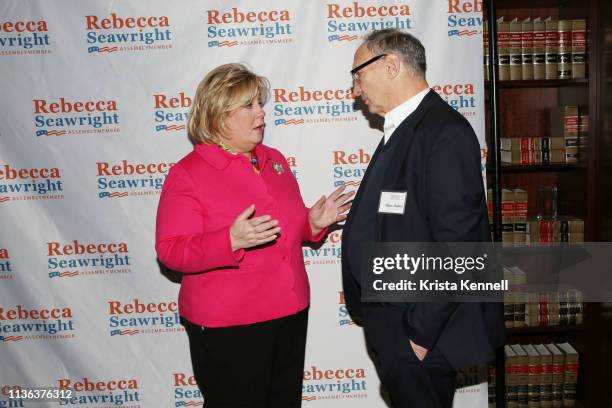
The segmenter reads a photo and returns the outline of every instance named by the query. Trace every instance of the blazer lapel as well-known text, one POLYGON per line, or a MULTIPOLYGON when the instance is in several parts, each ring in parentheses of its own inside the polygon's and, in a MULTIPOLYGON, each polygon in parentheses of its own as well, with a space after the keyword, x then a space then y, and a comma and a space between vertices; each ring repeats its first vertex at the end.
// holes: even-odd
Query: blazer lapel
POLYGON ((369 175, 369 171, 377 159, 384 145, 384 138, 382 138, 374 153, 373 154, 364 176, 361 181, 353 202, 351 210, 349 212, 344 228, 345 233, 350 225, 352 219, 352 215, 356 213, 356 210, 360 202, 361 198, 363 194, 364 187, 369 175))

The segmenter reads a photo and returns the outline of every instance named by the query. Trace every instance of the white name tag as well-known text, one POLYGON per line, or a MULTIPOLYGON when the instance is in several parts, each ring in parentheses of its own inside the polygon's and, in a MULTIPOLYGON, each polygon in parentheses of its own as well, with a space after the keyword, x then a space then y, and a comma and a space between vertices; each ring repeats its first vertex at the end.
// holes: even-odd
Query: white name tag
POLYGON ((378 211, 379 213, 398 214, 404 214, 407 194, 407 192, 401 192, 381 191, 380 200, 378 211))

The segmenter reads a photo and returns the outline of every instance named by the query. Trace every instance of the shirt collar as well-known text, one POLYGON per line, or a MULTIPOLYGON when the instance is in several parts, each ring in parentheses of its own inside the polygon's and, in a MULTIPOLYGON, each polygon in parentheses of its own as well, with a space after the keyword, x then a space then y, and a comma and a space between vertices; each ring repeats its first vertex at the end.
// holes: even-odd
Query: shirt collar
MULTIPOLYGON (((224 169, 230 164, 232 160, 248 160, 243 154, 233 154, 230 152, 223 149, 215 144, 197 144, 194 148, 198 154, 202 157, 211 165, 219 170, 224 169)), ((267 153, 266 148, 261 143, 255 146, 255 154, 257 157, 260 169, 262 169, 267 161, 267 153)))
POLYGON ((384 129, 384 142, 386 144, 397 127, 411 114, 416 110, 421 102, 430 90, 428 87, 417 94, 413 96, 387 113, 385 116, 384 129))

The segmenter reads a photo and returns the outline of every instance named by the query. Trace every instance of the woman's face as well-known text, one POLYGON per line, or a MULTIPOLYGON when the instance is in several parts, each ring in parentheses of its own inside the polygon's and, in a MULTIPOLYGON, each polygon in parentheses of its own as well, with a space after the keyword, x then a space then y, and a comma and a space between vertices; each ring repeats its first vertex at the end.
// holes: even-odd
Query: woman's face
POLYGON ((238 108, 228 114, 224 121, 225 125, 222 137, 222 141, 235 152, 242 153, 251 151, 256 145, 262 141, 265 124, 264 118, 265 114, 263 107, 260 103, 259 96, 256 96, 244 106, 238 108))

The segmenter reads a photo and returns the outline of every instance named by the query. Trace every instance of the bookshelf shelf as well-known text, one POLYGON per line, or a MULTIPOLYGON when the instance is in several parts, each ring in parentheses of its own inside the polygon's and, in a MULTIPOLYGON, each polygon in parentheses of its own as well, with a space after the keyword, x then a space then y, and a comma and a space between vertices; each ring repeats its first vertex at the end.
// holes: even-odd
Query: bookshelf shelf
MULTIPOLYGON (((587 78, 581 78, 579 79, 558 79, 536 80, 519 80, 499 81, 498 86, 502 89, 538 88, 550 88, 571 87, 588 86, 589 82, 587 78)), ((489 82, 485 80, 485 84, 488 88, 489 82)))
POLYGON ((584 325, 573 325, 569 326, 558 326, 536 327, 531 327, 511 328, 507 329, 508 336, 533 335, 535 334, 540 335, 563 333, 579 332, 584 329, 584 325))
MULTIPOLYGON (((587 163, 579 163, 577 164, 559 164, 537 165, 516 165, 502 164, 501 169, 502 173, 518 173, 541 172, 560 172, 578 170, 587 170, 587 163)), ((487 172, 491 172, 494 170, 488 166, 487 168, 487 172)))

